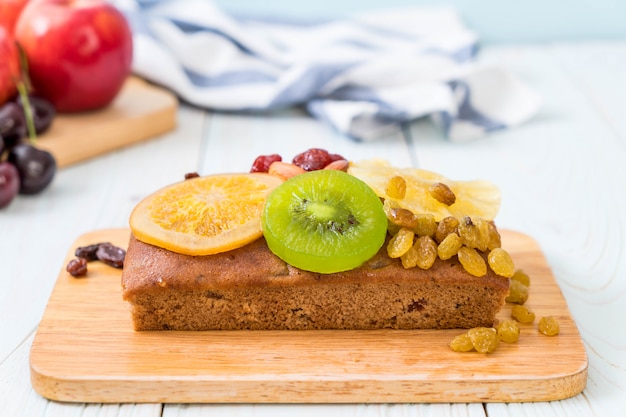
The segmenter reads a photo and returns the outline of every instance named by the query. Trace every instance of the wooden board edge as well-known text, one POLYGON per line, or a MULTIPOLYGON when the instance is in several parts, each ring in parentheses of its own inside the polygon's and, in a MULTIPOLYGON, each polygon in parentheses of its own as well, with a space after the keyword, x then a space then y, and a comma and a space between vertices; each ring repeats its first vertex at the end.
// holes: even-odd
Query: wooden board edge
MULTIPOLYGON (((45 134, 39 139, 37 147, 52 153, 56 160, 58 168, 62 168, 91 159, 98 156, 141 142, 168 132, 177 127, 178 100, 174 93, 159 86, 151 84, 142 79, 132 76, 127 82, 126 87, 129 91, 144 90, 154 99, 161 103, 159 108, 147 114, 141 114, 127 120, 123 126, 119 126, 115 123, 107 123, 102 127, 107 134, 106 140, 92 141, 87 147, 79 138, 80 132, 66 138, 56 137, 51 141, 46 141, 47 138, 45 134), (133 136, 129 138, 127 131, 136 132, 133 136)), ((123 90, 120 94, 118 100, 127 100, 127 92, 123 90)), ((92 118, 97 113, 90 113, 92 118)), ((109 110, 103 108, 103 112, 109 110)), ((76 117, 75 114, 68 117, 76 117)))
POLYGON ((540 402, 562 400, 573 397, 581 393, 586 386, 588 367, 569 375, 547 378, 538 385, 536 380, 515 380, 515 389, 502 390, 502 380, 473 381, 460 391, 458 381, 449 381, 448 383, 410 380, 389 381, 385 380, 371 380, 317 381, 311 380, 291 381, 286 385, 284 381, 268 380, 243 380, 229 381, 227 385, 222 381, 172 381, 146 380, 142 381, 115 379, 106 380, 66 379, 43 375, 31 366, 31 383, 36 392, 47 399, 60 402, 121 403, 277 403, 305 404, 312 403, 509 403, 540 402), (116 392, 120 395, 112 400, 110 392, 116 392), (173 394, 158 394, 165 392, 173 394))

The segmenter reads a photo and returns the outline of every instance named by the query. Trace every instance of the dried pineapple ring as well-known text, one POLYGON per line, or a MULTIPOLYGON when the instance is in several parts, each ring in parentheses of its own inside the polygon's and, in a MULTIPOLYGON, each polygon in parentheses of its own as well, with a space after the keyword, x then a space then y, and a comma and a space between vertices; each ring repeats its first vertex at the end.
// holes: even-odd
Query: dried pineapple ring
POLYGON ((448 216, 460 218, 465 216, 478 217, 488 220, 494 220, 500 206, 500 191, 495 185, 487 181, 454 181, 436 173, 421 169, 413 168, 395 168, 385 160, 375 159, 356 162, 351 162, 348 172, 367 183, 376 193, 381 198, 393 200, 399 207, 407 209, 414 213, 427 213, 435 216, 435 220, 439 221, 448 216), (387 194, 389 180, 397 176, 402 177, 406 182, 406 191, 403 198, 399 199, 387 194), (451 200, 437 195, 433 196, 432 186, 439 183, 446 185, 455 196, 454 203, 447 205, 451 200))

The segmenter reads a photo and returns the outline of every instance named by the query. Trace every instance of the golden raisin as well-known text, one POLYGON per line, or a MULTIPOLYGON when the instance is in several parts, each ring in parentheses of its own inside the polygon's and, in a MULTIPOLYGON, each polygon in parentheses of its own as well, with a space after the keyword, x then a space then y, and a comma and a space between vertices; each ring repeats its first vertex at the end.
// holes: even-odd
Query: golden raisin
POLYGON ((499 339, 507 343, 513 343, 519 341, 520 330, 515 320, 502 320, 496 327, 496 329, 499 339))
POLYGON ((513 261, 509 254, 504 249, 500 248, 495 248, 491 250, 488 256, 488 263, 491 269, 497 274, 501 276, 509 278, 514 275, 515 269, 513 261))
POLYGON ((491 353, 495 351, 499 344, 499 339, 495 328, 483 327, 477 327, 468 330, 467 334, 471 340, 475 350, 481 353, 491 353))
POLYGON ((487 248, 490 250, 501 247, 501 237, 498 231, 494 222, 492 221, 488 221, 487 223, 488 227, 489 241, 487 248))
POLYGON ((457 218, 450 216, 444 218, 438 223, 437 228, 435 232, 435 241, 439 242, 443 241, 448 234, 453 233, 458 233, 459 220, 457 218))
POLYGON ((437 222, 432 214, 415 214, 416 224, 413 228, 414 231, 417 236, 434 236, 435 232, 437 228, 437 222))
POLYGON ((415 245, 413 245, 409 250, 400 257, 401 261, 402 264, 405 269, 409 269, 414 267, 417 266, 418 260, 419 255, 415 247, 415 245))
POLYGON ((457 254, 462 244, 460 237, 455 233, 450 233, 439 245, 437 248, 437 252, 440 259, 445 260, 449 259, 457 254))
POLYGON ((432 197, 436 200, 445 205, 449 206, 455 203, 456 197, 454 193, 446 184, 440 183, 433 183, 429 188, 429 192, 432 197))
POLYGON ((474 346, 471 339, 467 333, 463 333, 463 334, 455 336, 452 340, 450 344, 451 349, 456 352, 468 352, 474 350, 474 346))
POLYGON ((485 275, 487 272, 487 267, 485 262, 481 255, 474 249, 466 246, 462 246, 459 250, 457 255, 459 261, 466 271, 472 275, 480 277, 485 275))
POLYGON ((416 241, 414 245, 418 255, 417 260, 417 266, 422 269, 427 269, 431 268, 435 261, 437 257, 437 246, 434 240, 429 236, 420 236, 416 241))
POLYGON ((511 278, 512 281, 516 281, 528 287, 530 286, 530 279, 529 275, 522 270, 518 268, 515 272, 511 278))
POLYGON ((520 305, 516 304, 517 305, 513 305, 511 313, 512 317, 519 322, 527 324, 534 322, 535 318, 535 313, 528 307, 524 305, 520 305))
POLYGON ((410 228, 415 228, 418 224, 418 220, 417 216, 407 209, 398 207, 396 208, 389 208, 386 212, 388 219, 393 223, 400 226, 410 228))
POLYGON ((389 257, 394 258, 399 258, 409 250, 413 245, 414 233, 411 229, 405 228, 401 228, 399 232, 392 237, 389 241, 387 247, 387 252, 389 257))
POLYGON ((543 317, 539 320, 538 325, 538 330, 543 334, 549 336, 554 336, 558 334, 560 330, 559 321, 553 316, 546 316, 548 317, 543 317))
POLYGON ((387 231, 390 236, 394 236, 399 232, 402 227, 390 221, 388 221, 387 227, 387 231))
POLYGON ((406 192, 406 181, 403 177, 399 176, 394 176, 389 179, 387 184, 385 192, 390 197, 396 199, 404 199, 406 192))
POLYGON ((458 233, 464 245, 468 247, 478 249, 482 251, 486 249, 488 244, 488 237, 487 224, 481 219, 473 219, 468 216, 466 216, 460 220, 458 228, 458 233))
POLYGON ((511 279, 509 287, 509 293, 504 301, 511 303, 518 304, 524 304, 528 300, 529 294, 529 289, 524 285, 518 281, 512 280, 511 279))

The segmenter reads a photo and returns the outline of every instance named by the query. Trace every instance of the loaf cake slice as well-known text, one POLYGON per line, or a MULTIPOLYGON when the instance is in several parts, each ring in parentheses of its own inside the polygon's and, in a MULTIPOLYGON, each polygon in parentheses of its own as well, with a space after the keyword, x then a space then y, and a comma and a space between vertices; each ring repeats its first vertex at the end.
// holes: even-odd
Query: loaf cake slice
POLYGON ((496 314, 504 304, 509 285, 509 279, 495 274, 489 267, 486 275, 477 277, 466 272, 455 257, 445 260, 437 259, 430 269, 404 268, 399 259, 390 258, 383 247, 378 254, 356 269, 332 274, 320 274, 301 270, 287 264, 272 253, 262 237, 239 249, 213 255, 197 256, 184 255, 141 242, 131 235, 122 276, 123 299, 131 304, 133 325, 136 330, 231 330, 242 329, 261 330, 356 329, 433 329, 466 328, 494 325, 496 314))

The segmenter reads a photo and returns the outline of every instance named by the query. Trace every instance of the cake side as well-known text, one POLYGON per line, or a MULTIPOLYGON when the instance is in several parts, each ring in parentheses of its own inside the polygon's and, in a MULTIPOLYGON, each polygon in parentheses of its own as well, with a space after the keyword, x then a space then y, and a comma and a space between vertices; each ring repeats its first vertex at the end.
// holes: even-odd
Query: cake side
POLYGON ((288 265, 273 254, 261 238, 240 249, 209 256, 191 256, 179 254, 144 243, 131 236, 122 275, 123 298, 131 304, 133 323, 136 330, 288 329, 293 330, 318 329, 435 329, 492 326, 508 292, 509 280, 489 270, 485 276, 475 277, 466 272, 455 257, 445 261, 438 259, 430 269, 404 268, 399 259, 389 259, 384 248, 375 256, 356 269, 332 274, 321 274, 300 270, 288 265))

